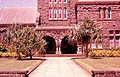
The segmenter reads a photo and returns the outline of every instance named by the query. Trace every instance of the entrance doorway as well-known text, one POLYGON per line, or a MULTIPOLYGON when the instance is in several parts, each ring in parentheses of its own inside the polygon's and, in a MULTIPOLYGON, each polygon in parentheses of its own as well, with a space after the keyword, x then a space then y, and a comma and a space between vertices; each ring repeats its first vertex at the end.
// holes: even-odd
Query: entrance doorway
POLYGON ((76 54, 77 52, 77 43, 74 45, 72 45, 68 42, 67 37, 69 36, 67 36, 63 38, 61 44, 61 50, 62 54, 76 54))
POLYGON ((55 39, 49 36, 46 36, 42 39, 46 40, 47 44, 46 49, 46 54, 55 54, 56 50, 56 44, 55 39))

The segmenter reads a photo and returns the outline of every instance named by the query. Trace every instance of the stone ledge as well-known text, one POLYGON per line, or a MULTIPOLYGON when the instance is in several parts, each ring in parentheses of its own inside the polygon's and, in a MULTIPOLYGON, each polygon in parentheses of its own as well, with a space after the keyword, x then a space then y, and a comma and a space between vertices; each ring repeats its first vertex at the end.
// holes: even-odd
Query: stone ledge
POLYGON ((28 77, 27 73, 29 72, 27 71, 0 71, 0 77, 28 77))
POLYGON ((0 71, 0 77, 29 77, 29 74, 33 71, 41 64, 46 60, 42 60, 42 61, 38 63, 31 68, 25 71, 0 71))
POLYGON ((92 73, 92 77, 120 77, 120 71, 115 71, 113 70, 109 71, 111 70, 107 71, 97 71, 93 70, 91 71, 92 73))

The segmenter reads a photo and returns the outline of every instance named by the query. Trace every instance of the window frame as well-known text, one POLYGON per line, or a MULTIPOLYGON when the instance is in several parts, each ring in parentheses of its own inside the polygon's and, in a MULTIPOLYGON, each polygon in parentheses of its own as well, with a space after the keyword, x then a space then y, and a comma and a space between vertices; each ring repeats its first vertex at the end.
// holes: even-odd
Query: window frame
POLYGON ((59 0, 59 3, 62 3, 62 0, 61 1, 59 0))
POLYGON ((67 19, 67 8, 65 6, 64 11, 64 19, 67 19))
POLYGON ((108 19, 111 19, 111 7, 108 7, 108 19))
POLYGON ((67 0, 66 1, 64 0, 64 3, 67 3, 67 0))
POLYGON ((57 0, 54 0, 54 3, 57 3, 57 0))
POLYGON ((106 8, 104 6, 103 11, 103 18, 106 18, 106 8))
POLYGON ((102 14, 101 12, 102 8, 100 6, 98 10, 99 12, 99 18, 103 18, 102 17, 101 13, 102 14))
POLYGON ((59 19, 62 19, 62 8, 60 6, 59 11, 59 19))
POLYGON ((52 0, 49 0, 49 4, 50 3, 52 3, 52 0), (51 2, 50 2, 50 1, 51 1, 51 2))
POLYGON ((54 19, 57 19, 57 8, 55 6, 54 11, 54 19))
POLYGON ((49 9, 49 19, 52 19, 53 15, 53 10, 51 6, 49 9))

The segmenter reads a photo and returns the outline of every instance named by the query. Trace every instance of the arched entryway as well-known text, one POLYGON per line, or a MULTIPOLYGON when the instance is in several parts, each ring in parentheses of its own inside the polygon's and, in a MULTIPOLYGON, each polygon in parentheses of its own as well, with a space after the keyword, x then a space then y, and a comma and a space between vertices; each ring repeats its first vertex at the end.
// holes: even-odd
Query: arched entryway
POLYGON ((67 39, 67 36, 63 38, 61 42, 61 50, 62 54, 76 54, 77 52, 77 43, 73 46, 72 44, 71 46, 67 39))
POLYGON ((55 54, 56 50, 56 44, 55 39, 49 36, 46 36, 42 38, 45 39, 47 43, 46 50, 46 54, 55 54))

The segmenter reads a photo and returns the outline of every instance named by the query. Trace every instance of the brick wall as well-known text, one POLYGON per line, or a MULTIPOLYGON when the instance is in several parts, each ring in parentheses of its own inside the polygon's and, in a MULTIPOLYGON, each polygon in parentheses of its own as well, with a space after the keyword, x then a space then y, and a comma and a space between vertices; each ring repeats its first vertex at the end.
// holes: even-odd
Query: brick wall
MULTIPOLYGON (((81 24, 81 23, 84 18, 84 17, 88 17, 93 20, 97 22, 95 23, 100 27, 102 28, 102 31, 104 35, 103 38, 103 42, 105 42, 101 45, 103 45, 103 49, 109 49, 109 31, 112 30, 120 30, 120 5, 118 4, 114 4, 114 2, 109 4, 110 3, 104 4, 105 3, 99 4, 95 4, 91 2, 90 4, 79 4, 75 5, 77 1, 78 0, 67 0, 67 3, 62 3, 64 2, 60 3, 58 1, 60 0, 57 0, 57 3, 49 3, 49 0, 38 0, 38 12, 40 13, 40 17, 41 25, 38 26, 72 26, 77 23, 80 24, 81 24), (64 7, 68 8, 67 9, 67 19, 60 19, 57 15, 58 19, 54 19, 54 15, 52 19, 49 19, 49 10, 50 6, 53 10, 53 16, 54 14, 54 8, 56 7, 58 11, 57 12, 58 15, 59 13, 59 8, 61 7, 63 11, 61 12, 64 13, 64 7), (111 19, 108 19, 108 10, 109 6, 111 9, 111 19), (104 8, 106 8, 106 18, 103 17, 104 12, 103 9, 104 8), (101 18, 99 18, 99 6, 101 9, 101 18)), ((58 37, 61 36, 60 34, 58 37)), ((51 0, 53 1, 55 0, 51 0)))
MULTIPOLYGON (((67 0, 67 3, 62 2, 62 3, 57 2, 57 3, 52 2, 54 3, 49 3, 49 0, 38 0, 38 12, 40 13, 41 19, 41 25, 48 26, 69 26, 75 24, 76 20, 75 19, 75 6, 74 8, 76 0, 67 0), (64 7, 68 8, 67 9, 67 19, 54 19, 54 15, 52 19, 49 19, 49 10, 50 6, 53 10, 53 14, 54 13, 54 9, 56 6, 57 10, 57 14, 59 14, 59 9, 61 6, 62 10, 62 14, 64 11, 64 7)), ((56 0, 58 1, 60 0, 56 0)))
POLYGON ((78 5, 77 6, 77 20, 78 24, 82 24, 81 23, 84 18, 84 17, 88 17, 93 20, 96 21, 96 24, 101 27, 103 31, 102 31, 104 36, 103 37, 103 49, 109 49, 109 31, 112 30, 120 30, 120 21, 119 23, 120 17, 120 7, 119 9, 120 5, 116 5, 112 4, 111 5, 107 5, 101 4, 103 5, 96 4, 98 5, 92 4, 90 5, 86 4, 88 5, 84 4, 81 5, 81 4, 78 5), (109 6, 111 9, 111 19, 108 19, 108 10, 109 6), (106 8, 106 18, 103 17, 103 8, 106 8), (99 18, 99 7, 101 7, 101 18, 99 18))

